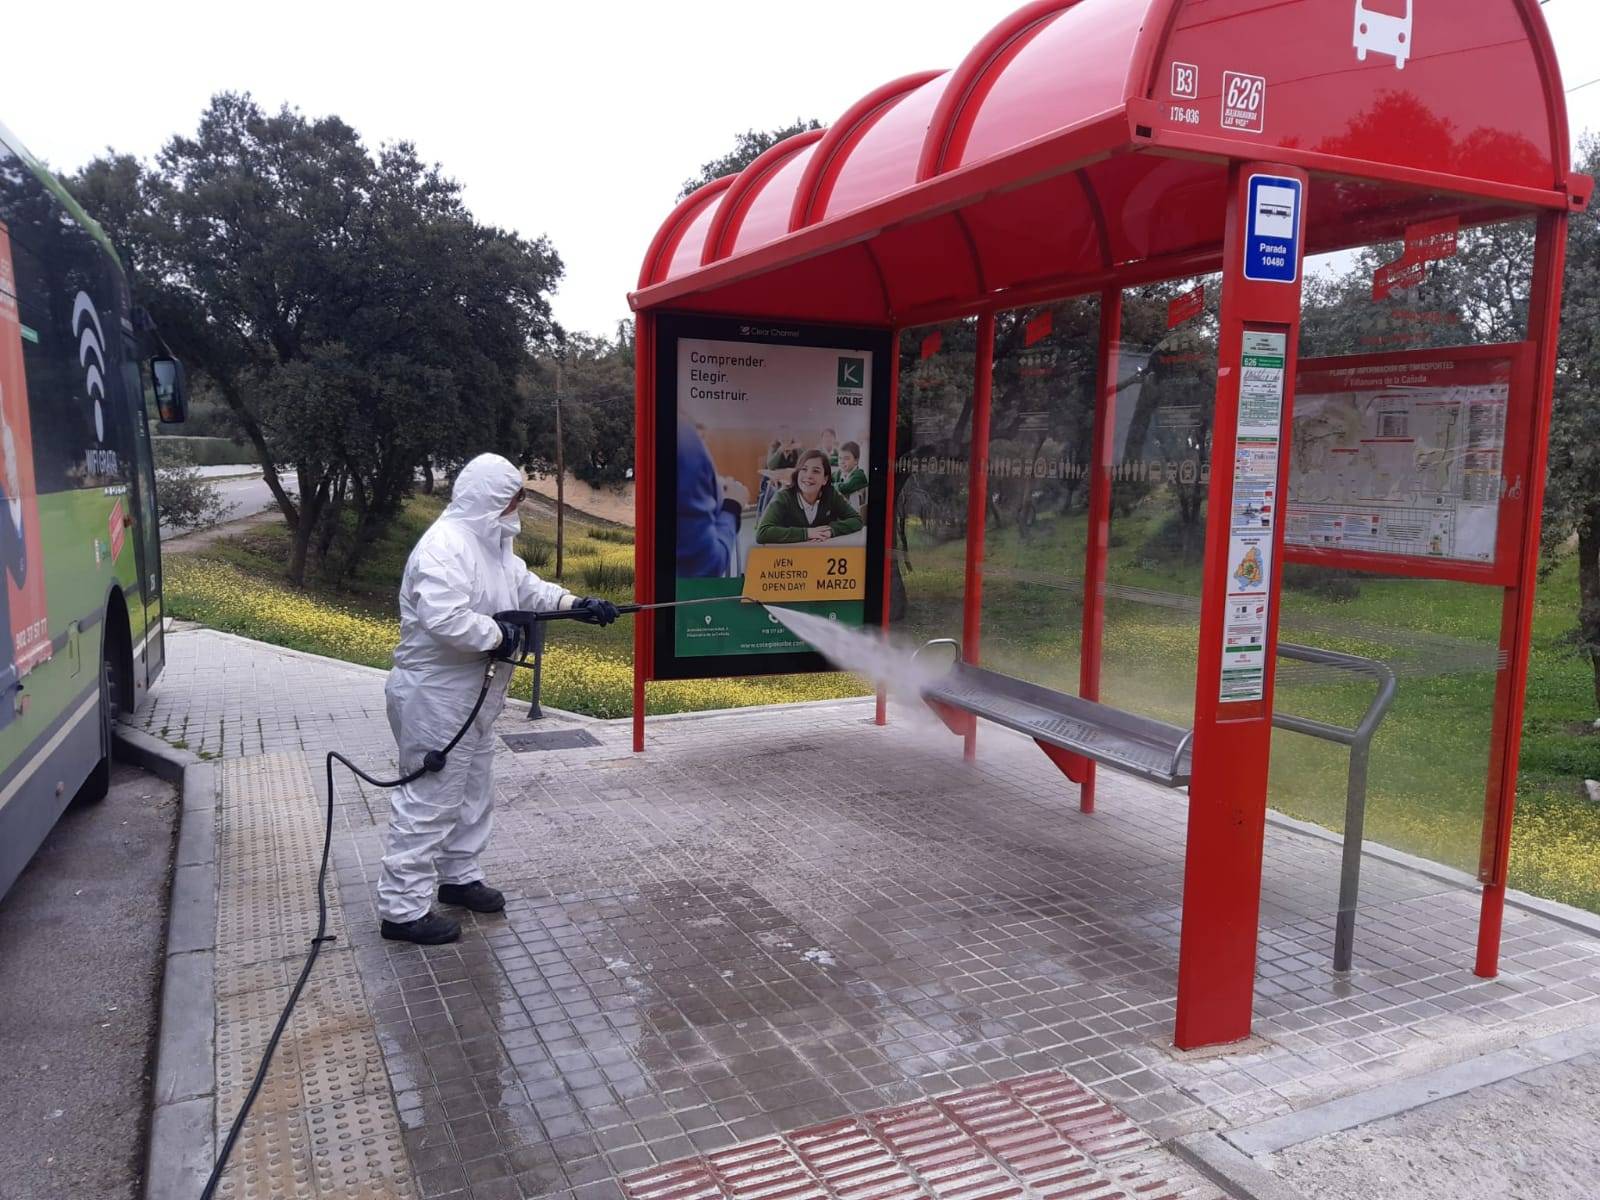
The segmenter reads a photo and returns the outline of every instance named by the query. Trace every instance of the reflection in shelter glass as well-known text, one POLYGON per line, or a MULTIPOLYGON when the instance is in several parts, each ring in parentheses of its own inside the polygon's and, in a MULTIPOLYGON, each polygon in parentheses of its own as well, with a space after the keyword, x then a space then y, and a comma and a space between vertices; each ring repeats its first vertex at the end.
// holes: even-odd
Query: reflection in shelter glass
POLYGON ((1067 693, 1077 693, 1097 368, 1099 301, 1097 296, 997 314, 996 324, 983 575, 982 665, 1067 693))
POLYGON ((971 319, 902 331, 899 347, 900 364, 895 476, 892 568, 888 603, 891 622, 912 641, 960 635, 966 544, 976 325, 971 319))
POLYGON ((1219 281, 1214 275, 1125 290, 1115 405, 1110 546, 1107 574, 1102 699, 1109 704, 1188 727, 1192 719, 1212 430, 1217 376, 1219 281))

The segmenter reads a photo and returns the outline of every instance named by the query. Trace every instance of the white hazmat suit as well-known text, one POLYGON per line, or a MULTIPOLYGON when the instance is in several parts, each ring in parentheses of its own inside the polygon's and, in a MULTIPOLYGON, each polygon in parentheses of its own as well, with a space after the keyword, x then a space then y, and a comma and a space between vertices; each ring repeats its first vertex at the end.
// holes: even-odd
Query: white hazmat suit
MULTIPOLYGON (((572 607, 577 598, 561 586, 540 580, 513 551, 518 515, 501 516, 525 482, 520 470, 499 455, 485 454, 471 460, 458 475, 449 506, 423 535, 408 558, 400 589, 401 637, 385 689, 388 716, 398 747, 401 774, 418 769, 426 752, 443 748, 466 720, 482 686, 488 655, 502 643, 502 632, 491 614, 507 609, 546 610, 572 607)), ((416 920, 429 912, 437 884, 468 884, 483 878, 477 861, 489 838, 492 819, 493 726, 503 707, 511 669, 501 667, 472 726, 449 755, 446 767, 392 791, 387 849, 377 890, 379 916, 396 924, 416 920)))

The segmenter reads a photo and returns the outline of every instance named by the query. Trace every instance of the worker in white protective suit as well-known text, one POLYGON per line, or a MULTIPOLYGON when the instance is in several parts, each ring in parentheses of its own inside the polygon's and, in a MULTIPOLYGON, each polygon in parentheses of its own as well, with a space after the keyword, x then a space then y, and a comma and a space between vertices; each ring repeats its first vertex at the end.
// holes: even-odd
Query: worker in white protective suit
MULTIPOLYGON (((514 659, 524 630, 493 615, 508 610, 545 611, 577 607, 588 623, 609 624, 619 612, 608 600, 576 597, 560 585, 540 580, 513 551, 526 480, 522 472, 504 457, 485 453, 471 460, 457 476, 449 506, 421 537, 406 564, 399 595, 401 637, 385 689, 388 715, 398 746, 402 774, 418 770, 428 752, 442 749, 466 722, 482 688, 489 658, 514 659)), ((489 914, 504 909, 504 894, 485 883, 477 861, 491 834, 493 726, 502 709, 511 669, 498 670, 481 708, 441 769, 393 790, 388 841, 377 890, 382 937, 424 944, 450 943, 460 936, 459 924, 432 909, 436 886, 439 903, 489 914)))

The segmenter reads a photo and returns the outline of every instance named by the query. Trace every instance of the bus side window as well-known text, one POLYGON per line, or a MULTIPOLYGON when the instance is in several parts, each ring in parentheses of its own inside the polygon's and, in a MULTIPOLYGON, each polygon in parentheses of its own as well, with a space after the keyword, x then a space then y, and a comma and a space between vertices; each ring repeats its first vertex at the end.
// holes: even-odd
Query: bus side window
POLYGON ((85 391, 86 371, 79 361, 79 339, 72 334, 73 295, 68 294, 59 280, 80 278, 84 272, 72 270, 74 248, 63 234, 47 234, 46 254, 37 254, 32 244, 23 244, 13 230, 12 249, 18 289, 19 318, 24 327, 24 357, 34 457, 35 490, 42 495, 89 485, 85 451, 96 445, 96 434, 90 414, 92 407, 85 391))

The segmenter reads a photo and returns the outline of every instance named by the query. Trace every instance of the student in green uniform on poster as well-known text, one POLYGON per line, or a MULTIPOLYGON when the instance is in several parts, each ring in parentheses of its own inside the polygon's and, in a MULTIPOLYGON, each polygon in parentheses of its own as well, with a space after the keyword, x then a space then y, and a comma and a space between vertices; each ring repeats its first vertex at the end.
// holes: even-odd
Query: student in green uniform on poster
POLYGON ((822 432, 818 447, 828 459, 832 478, 836 481, 838 476, 839 460, 839 451, 837 433, 833 428, 825 428, 822 432))
POLYGON ((755 539, 759 544, 792 543, 824 540, 857 532, 864 527, 861 516, 831 483, 831 465, 826 454, 813 448, 800 455, 792 482, 780 490, 769 504, 758 525, 755 539))
POLYGON ((846 441, 839 447, 839 462, 837 475, 836 490, 853 504, 858 503, 855 496, 866 489, 868 485, 867 475, 859 465, 860 455, 859 445, 853 441, 846 441))
POLYGON ((785 430, 769 449, 767 468, 771 470, 781 470, 796 467, 799 452, 797 439, 785 430))

